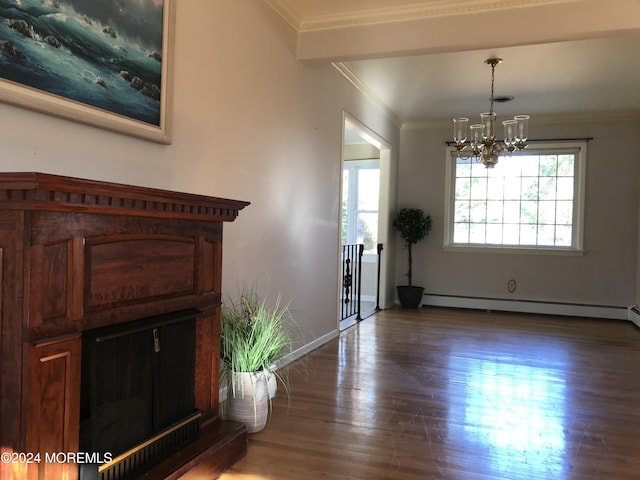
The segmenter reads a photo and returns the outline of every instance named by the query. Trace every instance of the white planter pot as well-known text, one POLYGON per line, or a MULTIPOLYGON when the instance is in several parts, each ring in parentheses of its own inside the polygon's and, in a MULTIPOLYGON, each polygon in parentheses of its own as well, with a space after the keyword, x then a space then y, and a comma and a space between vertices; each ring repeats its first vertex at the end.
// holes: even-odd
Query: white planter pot
POLYGON ((269 399, 274 398, 277 392, 277 377, 275 373, 270 370, 266 369, 262 371, 267 383, 269 399))
POLYGON ((268 382, 266 377, 263 372, 233 372, 231 375, 231 387, 228 391, 228 416, 230 420, 236 421, 245 424, 249 433, 254 433, 262 430, 266 424, 269 412, 269 399, 268 382))

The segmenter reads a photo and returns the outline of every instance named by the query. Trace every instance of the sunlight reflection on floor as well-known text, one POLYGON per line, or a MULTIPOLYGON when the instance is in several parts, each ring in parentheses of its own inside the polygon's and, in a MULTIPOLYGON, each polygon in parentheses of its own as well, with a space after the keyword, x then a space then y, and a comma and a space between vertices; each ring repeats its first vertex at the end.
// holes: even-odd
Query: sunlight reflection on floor
MULTIPOLYGON (((255 474, 241 473, 235 473, 227 471, 220 477, 219 476, 220 480, 276 480, 269 477, 255 474)), ((210 480, 211 477, 203 475, 202 477, 197 477, 192 480, 210 480)))
POLYGON ((449 419, 451 432, 466 437, 467 442, 475 443, 485 454, 495 472, 513 471, 516 464, 517 470, 532 478, 543 473, 561 476, 565 468, 565 436, 564 432, 565 404, 565 380, 553 369, 453 356, 450 360, 451 367, 466 371, 467 379, 465 387, 455 386, 456 396, 464 392, 464 402, 451 402, 455 407, 451 409, 449 419))

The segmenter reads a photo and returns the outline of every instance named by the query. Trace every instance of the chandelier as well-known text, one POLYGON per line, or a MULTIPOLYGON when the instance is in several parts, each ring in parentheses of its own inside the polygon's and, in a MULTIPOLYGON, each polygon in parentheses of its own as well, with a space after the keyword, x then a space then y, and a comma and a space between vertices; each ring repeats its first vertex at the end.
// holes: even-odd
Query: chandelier
POLYGON ((454 142, 459 156, 467 156, 461 153, 468 146, 472 147, 468 155, 483 164, 488 168, 493 168, 497 163, 500 155, 508 155, 517 150, 521 150, 527 147, 528 123, 529 115, 517 115, 510 119, 502 122, 504 129, 504 140, 497 140, 496 135, 496 114, 494 110, 494 85, 495 67, 503 60, 499 58, 489 58, 484 62, 491 66, 491 91, 489 112, 480 113, 480 124, 468 125, 469 119, 462 117, 453 119, 454 127, 454 142), (471 133, 468 138, 468 126, 471 133))

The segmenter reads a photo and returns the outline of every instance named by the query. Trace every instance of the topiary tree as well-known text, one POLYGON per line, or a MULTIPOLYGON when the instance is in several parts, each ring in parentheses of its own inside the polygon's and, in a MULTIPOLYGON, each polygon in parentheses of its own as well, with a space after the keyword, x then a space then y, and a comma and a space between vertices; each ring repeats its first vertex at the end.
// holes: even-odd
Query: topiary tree
POLYGON ((399 232, 407 247, 408 251, 408 272, 407 274, 409 286, 412 286, 412 246, 426 237, 429 233, 431 229, 431 217, 425 214, 421 209, 413 208, 404 208, 399 210, 392 224, 395 229, 399 232))

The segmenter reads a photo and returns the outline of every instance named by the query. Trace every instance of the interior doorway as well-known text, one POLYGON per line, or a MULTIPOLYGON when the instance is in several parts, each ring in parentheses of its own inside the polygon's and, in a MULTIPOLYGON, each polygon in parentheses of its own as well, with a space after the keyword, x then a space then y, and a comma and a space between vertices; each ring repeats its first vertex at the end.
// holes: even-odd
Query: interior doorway
POLYGON ((346 113, 343 116, 343 136, 340 211, 339 298, 338 320, 340 330, 347 328, 373 313, 379 308, 385 308, 386 270, 386 248, 389 225, 389 207, 390 147, 381 137, 357 120, 346 113))

